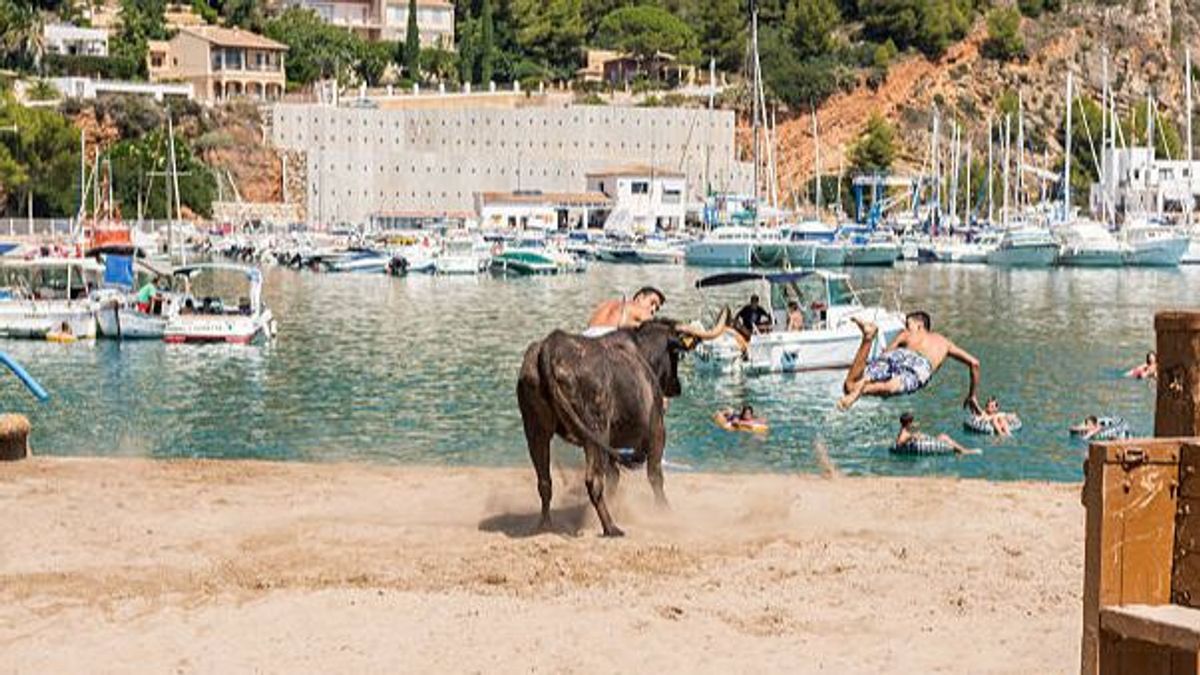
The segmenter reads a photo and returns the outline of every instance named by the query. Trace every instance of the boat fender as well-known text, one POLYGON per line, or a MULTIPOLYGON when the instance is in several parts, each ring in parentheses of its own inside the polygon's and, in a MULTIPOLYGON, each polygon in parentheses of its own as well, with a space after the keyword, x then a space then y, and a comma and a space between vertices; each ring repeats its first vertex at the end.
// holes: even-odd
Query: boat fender
MULTIPOLYGON (((986 435, 992 435, 995 433, 992 424, 985 417, 973 415, 968 415, 963 422, 964 429, 974 433, 986 435)), ((1016 414, 1008 413, 1009 425, 1011 431, 1015 432, 1021 429, 1024 424, 1016 414)))

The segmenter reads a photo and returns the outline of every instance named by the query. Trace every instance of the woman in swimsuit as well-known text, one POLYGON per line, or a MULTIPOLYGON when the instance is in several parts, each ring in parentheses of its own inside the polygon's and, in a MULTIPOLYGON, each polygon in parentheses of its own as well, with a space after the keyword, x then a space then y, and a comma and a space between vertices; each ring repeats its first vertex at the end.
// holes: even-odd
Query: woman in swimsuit
POLYGON ((1130 370, 1127 374, 1128 377, 1139 379, 1156 379, 1158 372, 1157 352, 1152 351, 1147 353, 1145 363, 1130 370))

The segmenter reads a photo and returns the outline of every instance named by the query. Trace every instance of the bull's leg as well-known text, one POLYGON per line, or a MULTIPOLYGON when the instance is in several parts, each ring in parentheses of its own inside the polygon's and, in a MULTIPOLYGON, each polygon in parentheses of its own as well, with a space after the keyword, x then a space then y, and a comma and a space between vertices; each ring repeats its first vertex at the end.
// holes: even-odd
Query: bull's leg
POLYGON ((664 486, 663 463, 665 444, 665 426, 660 424, 652 431, 649 445, 645 450, 647 461, 647 476, 652 488, 657 506, 664 509, 669 508, 669 504, 665 495, 664 486))
POLYGON ((604 536, 613 537, 623 536, 623 531, 616 527, 608 510, 604 497, 604 479, 605 465, 609 460, 604 451, 599 448, 589 446, 585 448, 586 463, 585 482, 589 496, 600 520, 604 536))
POLYGON ((550 508, 552 496, 552 484, 550 458, 550 449, 552 434, 540 434, 536 437, 527 438, 531 460, 534 466, 537 477, 537 485, 541 503, 541 514, 538 529, 546 532, 551 526, 550 508))

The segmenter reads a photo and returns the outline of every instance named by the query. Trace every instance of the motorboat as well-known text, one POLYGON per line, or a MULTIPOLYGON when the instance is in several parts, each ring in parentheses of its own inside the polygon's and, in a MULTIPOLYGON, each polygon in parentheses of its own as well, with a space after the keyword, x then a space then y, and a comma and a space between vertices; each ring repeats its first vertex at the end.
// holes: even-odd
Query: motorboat
POLYGON ((764 307, 772 317, 774 327, 770 331, 751 334, 744 352, 740 341, 730 331, 697 347, 697 362, 700 368, 724 372, 742 370, 751 374, 778 373, 845 368, 851 365, 862 341, 862 334, 853 318, 874 322, 880 329, 872 348, 872 354, 879 353, 904 327, 904 315, 896 309, 888 309, 882 305, 882 296, 878 305, 866 305, 846 274, 822 270, 807 270, 795 272, 775 273, 740 272, 712 275, 696 282, 696 287, 702 290, 741 284, 757 284, 760 288, 757 294, 766 299, 764 307), (788 322, 787 305, 791 302, 797 303, 805 319, 800 330, 787 330, 788 322))
POLYGON ((12 338, 45 339, 52 334, 69 335, 76 339, 91 339, 96 337, 95 303, 91 298, 91 293, 99 284, 104 268, 92 258, 56 257, 30 259, 0 258, 0 336, 12 338))
POLYGON ((544 236, 528 233, 523 236, 493 249, 491 264, 492 269, 502 273, 511 273, 521 275, 544 275, 583 271, 586 267, 583 262, 564 250, 549 245, 544 236))
POLYGON ((1126 223, 1124 230, 1124 263, 1129 266, 1160 267, 1174 267, 1179 265, 1192 244, 1191 238, 1182 230, 1146 220, 1136 220, 1126 223))
MULTIPOLYGON (((95 313, 99 337, 121 340, 162 340, 169 320, 179 311, 179 296, 167 288, 160 288, 155 285, 146 287, 146 293, 135 292, 134 257, 112 253, 103 255, 105 269, 102 287, 93 293, 92 298, 95 303, 95 313)), ((160 277, 155 271, 150 273, 160 277)))
POLYGON ((707 233, 701 238, 688 244, 685 249, 685 259, 688 265, 703 266, 734 267, 750 267, 756 240, 754 228, 740 225, 728 225, 715 228, 707 233))
POLYGON ((893 266, 901 254, 901 245, 895 234, 887 231, 854 226, 839 229, 839 240, 845 252, 844 264, 848 266, 893 266))
POLYGON ((310 266, 325 272, 332 273, 378 274, 384 273, 392 255, 383 251, 367 248, 353 248, 329 255, 316 256, 310 261, 310 266))
POLYGON ((1093 221, 1080 219, 1063 226, 1059 231, 1062 244, 1059 254, 1058 264, 1062 266, 1081 267, 1119 267, 1125 265, 1122 246, 1103 224, 1093 221))
POLYGON ((469 236, 450 236, 443 241, 441 250, 434 256, 433 264, 435 273, 439 275, 474 275, 479 274, 487 270, 491 261, 486 244, 469 236))
POLYGON ((686 255, 684 247, 659 237, 648 237, 632 240, 624 239, 612 239, 605 243, 598 245, 594 250, 595 258, 600 261, 614 263, 649 264, 680 264, 684 262, 686 255))
POLYGON ((989 232, 980 234, 973 239, 959 238, 949 238, 939 241, 934 248, 936 259, 941 262, 960 264, 986 264, 988 260, 988 254, 999 246, 1001 238, 999 234, 989 232))
POLYGON ((262 301, 263 274, 256 268, 230 264, 199 264, 176 269, 173 273, 177 283, 183 285, 183 298, 179 310, 166 324, 163 340, 168 343, 220 343, 249 344, 272 339, 275 334, 275 322, 271 312, 262 301), (237 288, 237 295, 229 297, 228 290, 237 288))
POLYGON ((801 222, 784 230, 786 242, 786 253, 789 264, 794 268, 841 267, 845 261, 846 249, 836 241, 837 229, 815 219, 801 222))
POLYGON ((987 253, 987 263, 991 265, 1013 267, 1040 268, 1053 266, 1058 254, 1060 245, 1045 227, 1019 226, 1004 232, 997 247, 987 253))

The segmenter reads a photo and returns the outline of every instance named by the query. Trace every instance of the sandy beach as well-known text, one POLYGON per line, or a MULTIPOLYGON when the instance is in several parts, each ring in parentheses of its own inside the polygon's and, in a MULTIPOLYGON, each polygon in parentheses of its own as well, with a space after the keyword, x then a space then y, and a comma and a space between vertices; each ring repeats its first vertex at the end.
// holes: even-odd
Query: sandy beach
POLYGON ((430 468, 225 462, 39 458, 0 466, 4 526, 0 530, 0 672, 832 672, 1068 673, 1078 669, 1083 520, 1078 485, 929 479, 823 478, 817 476, 668 474, 669 513, 653 509, 643 474, 625 475, 615 516, 629 535, 621 540, 602 539, 576 469, 557 468, 555 507, 557 532, 530 537, 538 503, 531 469, 430 468))

